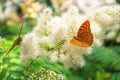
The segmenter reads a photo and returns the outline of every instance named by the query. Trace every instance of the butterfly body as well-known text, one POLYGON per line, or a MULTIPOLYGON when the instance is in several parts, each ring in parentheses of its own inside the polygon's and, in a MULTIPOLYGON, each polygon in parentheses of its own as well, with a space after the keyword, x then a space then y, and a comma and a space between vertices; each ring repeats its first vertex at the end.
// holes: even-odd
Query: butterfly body
POLYGON ((84 47, 86 48, 91 46, 93 42, 93 36, 91 32, 90 25, 90 23, 87 19, 80 27, 77 33, 77 36, 75 36, 70 40, 70 44, 77 46, 84 47))

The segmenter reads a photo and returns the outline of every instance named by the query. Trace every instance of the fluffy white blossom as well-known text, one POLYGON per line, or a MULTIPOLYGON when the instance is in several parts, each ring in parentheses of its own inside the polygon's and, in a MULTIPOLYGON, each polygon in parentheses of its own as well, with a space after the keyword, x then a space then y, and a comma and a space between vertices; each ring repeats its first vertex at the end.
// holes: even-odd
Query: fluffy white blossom
POLYGON ((73 0, 51 0, 51 2, 53 6, 53 7, 55 10, 55 12, 59 14, 60 13, 63 11, 64 11, 73 4, 73 0))
MULTIPOLYGON (((48 57, 52 60, 50 61, 58 61, 62 62, 65 66, 65 67, 70 68, 72 67, 75 68, 84 66, 85 62, 83 55, 86 55, 91 53, 91 48, 85 48, 74 46, 69 43, 69 40, 75 36, 77 32, 78 28, 79 28, 83 21, 81 21, 83 20, 76 7, 72 7, 65 13, 64 13, 62 17, 56 17, 50 18, 51 16, 51 12, 49 9, 48 12, 50 14, 46 14, 47 8, 40 16, 42 16, 38 19, 38 23, 39 22, 35 28, 32 33, 35 33, 33 38, 36 38, 37 42, 36 46, 34 46, 36 50, 34 53, 37 51, 41 53, 39 54, 44 57, 48 57), (51 44, 52 44, 54 48, 51 52, 50 50, 49 52, 48 47, 49 49, 48 45, 51 44), (50 33, 47 35, 43 34, 46 32, 45 31, 50 33), (38 47, 37 48, 38 44, 43 46, 38 47), (69 15, 66 15, 67 14, 69 15), (45 23, 47 24, 44 24, 45 23), (36 36, 38 37, 35 37, 36 36), (38 38, 40 39, 37 39, 38 38)), ((33 40, 32 43, 31 41, 31 46, 27 44, 29 42, 28 40, 25 44, 23 39, 23 41, 23 48, 24 47, 24 44, 28 48, 32 47, 32 45, 35 45, 33 40)), ((24 52, 25 50, 27 51, 31 49, 28 49, 22 48, 24 52)), ((28 52, 28 54, 32 54, 34 50, 32 50, 32 53, 28 52)), ((26 35, 26 37, 30 37, 30 35, 26 35)), ((29 40, 29 38, 27 39, 29 40)), ((36 54, 38 54, 37 52, 36 54)))
POLYGON ((61 17, 55 17, 50 21, 52 22, 50 22, 52 27, 53 27, 51 36, 52 40, 51 42, 54 44, 56 44, 62 40, 64 40, 66 36, 67 31, 67 27, 68 27, 63 18, 61 17))
POLYGON ((33 32, 34 32, 39 36, 49 36, 51 34, 52 30, 52 25, 51 27, 49 21, 51 20, 52 16, 52 12, 50 8, 46 8, 48 9, 45 9, 43 13, 39 15, 41 16, 38 17, 38 22, 36 27, 34 28, 33 32))
POLYGON ((0 4, 0 20, 3 21, 9 18, 10 17, 10 13, 14 12, 14 8, 11 1, 6 1, 5 6, 6 7, 3 13, 3 9, 2 11, 3 7, 1 2, 0 4))
POLYGON ((44 57, 48 57, 52 60, 50 61, 58 61, 62 62, 65 66, 67 68, 71 68, 71 67, 75 69, 79 67, 83 67, 85 64, 84 55, 86 55, 91 54, 92 50, 92 46, 96 45, 97 46, 102 45, 102 41, 104 38, 105 31, 106 31, 110 28, 115 26, 116 25, 120 23, 120 18, 119 20, 120 14, 119 15, 120 9, 120 7, 118 6, 109 6, 107 7, 101 8, 92 12, 92 13, 83 15, 79 14, 78 8, 74 7, 70 7, 70 9, 64 13, 63 12, 62 16, 52 16, 52 13, 50 9, 45 9, 38 19, 38 23, 34 29, 31 33, 26 35, 22 42, 23 47, 23 51, 22 54, 24 55, 23 60, 24 62, 24 57, 28 59, 33 59, 37 56, 39 55, 44 57), (71 45, 69 42, 69 40, 73 38, 73 36, 77 36, 77 32, 80 26, 86 19, 90 21, 90 25, 91 31, 93 35, 93 45, 87 48, 76 46, 71 45))
POLYGON ((113 4, 116 3, 116 0, 76 0, 76 3, 77 5, 83 12, 88 13, 92 10, 93 10, 102 6, 107 5, 113 4))
POLYGON ((22 61, 24 62, 30 59, 34 59, 40 54, 38 42, 38 37, 34 34, 36 33, 28 33, 24 38, 22 41, 22 47, 21 60, 22 61))
POLYGON ((90 28, 94 31, 96 31, 97 33, 96 34, 100 37, 98 38, 102 38, 100 36, 101 34, 102 36, 106 36, 104 37, 103 38, 104 38, 111 39, 115 37, 116 33, 120 28, 119 26, 120 24, 120 17, 119 19, 120 15, 119 12, 120 14, 120 6, 118 5, 114 5, 110 6, 106 6, 93 11, 89 16, 90 21, 95 23, 90 26, 93 27, 93 28, 90 28), (100 35, 99 34, 98 32, 98 30, 101 30, 103 32, 101 33, 100 34, 100 35), (94 28, 97 28, 98 26, 102 29, 96 29, 94 28), (105 35, 105 34, 107 31, 108 33, 105 35), (95 30, 93 30, 94 29, 95 29, 95 30))

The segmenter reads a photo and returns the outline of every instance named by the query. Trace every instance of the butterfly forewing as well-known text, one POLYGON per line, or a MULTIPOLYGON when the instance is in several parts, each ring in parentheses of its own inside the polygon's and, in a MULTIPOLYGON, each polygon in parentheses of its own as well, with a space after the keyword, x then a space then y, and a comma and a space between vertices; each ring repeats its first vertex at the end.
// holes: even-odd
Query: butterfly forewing
POLYGON ((77 33, 77 37, 81 37, 89 33, 91 33, 90 27, 90 23, 87 19, 80 27, 77 33))

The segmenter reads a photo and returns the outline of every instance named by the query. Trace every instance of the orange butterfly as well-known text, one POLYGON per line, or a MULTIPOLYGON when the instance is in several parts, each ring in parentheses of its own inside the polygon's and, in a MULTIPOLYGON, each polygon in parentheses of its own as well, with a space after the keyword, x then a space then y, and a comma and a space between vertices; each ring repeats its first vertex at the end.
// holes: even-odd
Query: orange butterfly
POLYGON ((6 54, 6 57, 9 53, 15 46, 20 44, 22 40, 22 38, 20 36, 22 31, 23 25, 23 23, 20 28, 20 33, 19 31, 18 37, 14 42, 13 44, 6 54))
POLYGON ((83 47, 86 48, 91 46, 93 42, 93 33, 92 35, 90 27, 90 23, 87 19, 80 27, 77 33, 77 36, 74 36, 73 39, 70 40, 70 44, 77 46, 83 47))

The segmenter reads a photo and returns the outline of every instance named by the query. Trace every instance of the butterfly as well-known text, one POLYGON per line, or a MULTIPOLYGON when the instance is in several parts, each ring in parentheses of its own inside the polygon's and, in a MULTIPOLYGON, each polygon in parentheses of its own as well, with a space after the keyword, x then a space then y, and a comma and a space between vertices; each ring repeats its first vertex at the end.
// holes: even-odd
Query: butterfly
POLYGON ((77 33, 77 36, 75 36, 70 40, 70 44, 77 46, 83 47, 86 48, 91 46, 93 42, 93 33, 92 35, 90 27, 90 23, 87 19, 80 27, 77 33))
POLYGON ((22 40, 21 36, 20 36, 22 31, 23 25, 23 23, 20 28, 20 30, 17 38, 14 42, 11 47, 6 54, 6 57, 10 52, 16 45, 20 45, 20 44, 22 40))

